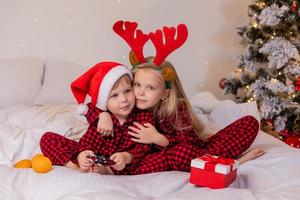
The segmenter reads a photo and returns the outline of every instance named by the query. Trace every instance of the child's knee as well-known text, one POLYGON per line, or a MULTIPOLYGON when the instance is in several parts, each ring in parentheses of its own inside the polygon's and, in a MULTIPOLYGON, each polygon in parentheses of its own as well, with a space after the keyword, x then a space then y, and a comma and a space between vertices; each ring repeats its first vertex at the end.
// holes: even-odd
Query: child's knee
POLYGON ((243 123, 248 124, 248 126, 250 126, 254 131, 255 132, 257 133, 259 130, 259 124, 258 120, 254 117, 250 115, 248 115, 241 118, 241 119, 243 123))
POLYGON ((48 145, 51 140, 53 140, 53 138, 58 134, 51 132, 47 132, 43 134, 40 140, 40 145, 42 152, 44 148, 48 145))
POLYGON ((45 142, 49 141, 49 140, 51 137, 52 133, 51 132, 47 132, 43 134, 40 140, 40 146, 42 146, 46 143, 45 142))

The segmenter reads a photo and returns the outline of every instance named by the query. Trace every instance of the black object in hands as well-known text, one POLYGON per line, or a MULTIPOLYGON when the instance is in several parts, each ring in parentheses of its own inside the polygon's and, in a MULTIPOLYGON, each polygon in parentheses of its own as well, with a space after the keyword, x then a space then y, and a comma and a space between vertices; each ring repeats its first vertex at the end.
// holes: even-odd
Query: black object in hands
POLYGON ((96 164, 100 164, 104 166, 111 166, 115 164, 116 163, 112 160, 102 155, 90 155, 86 157, 90 159, 96 164))

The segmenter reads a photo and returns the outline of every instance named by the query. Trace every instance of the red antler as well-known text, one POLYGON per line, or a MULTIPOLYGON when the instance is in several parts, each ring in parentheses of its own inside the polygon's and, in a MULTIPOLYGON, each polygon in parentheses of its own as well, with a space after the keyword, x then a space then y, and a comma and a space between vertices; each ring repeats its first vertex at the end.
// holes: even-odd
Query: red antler
POLYGON ((159 29, 154 33, 150 33, 149 36, 154 45, 156 49, 156 56, 153 62, 158 65, 160 65, 165 60, 167 56, 178 48, 182 45, 183 45, 186 40, 188 35, 188 31, 186 25, 180 23, 177 27, 177 37, 175 40, 176 28, 174 27, 163 27, 163 32, 159 29), (163 34, 165 37, 165 45, 163 42, 163 34))
POLYGON ((137 58, 140 62, 145 62, 145 59, 143 53, 143 48, 146 42, 148 41, 149 37, 148 35, 143 33, 141 30, 137 29, 138 24, 135 22, 131 22, 125 21, 127 22, 121 21, 119 21, 114 24, 113 29, 116 33, 126 41, 131 48, 135 54, 137 58), (125 24, 125 30, 123 27, 125 24))

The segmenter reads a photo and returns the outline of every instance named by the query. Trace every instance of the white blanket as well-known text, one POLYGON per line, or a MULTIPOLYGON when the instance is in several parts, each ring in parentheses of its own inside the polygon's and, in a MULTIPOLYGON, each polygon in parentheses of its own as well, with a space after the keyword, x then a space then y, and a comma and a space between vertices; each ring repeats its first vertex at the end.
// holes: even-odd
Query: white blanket
MULTIPOLYGON (((288 146, 276 139, 264 133, 260 132, 252 147, 259 147, 266 151, 265 155, 255 160, 247 162, 239 167, 237 180, 227 188, 216 190, 194 186, 188 183, 189 173, 183 172, 163 172, 143 175, 129 176, 104 176, 92 173, 84 174, 67 168, 56 166, 49 172, 45 174, 39 174, 30 169, 16 169, 12 166, 17 160, 28 158, 40 151, 38 143, 42 134, 47 131, 53 131, 77 140, 87 127, 83 118, 78 116, 73 106, 59 106, 25 107, 18 106, 0 110, 0 198, 6 200, 42 200, 56 200, 119 199, 136 199, 140 200, 159 199, 163 200, 170 199, 205 199, 209 200, 220 199, 237 200, 242 199, 246 200, 259 199, 263 200, 284 199, 300 199, 300 150, 288 146)), ((201 111, 197 112, 200 117, 206 119, 210 126, 210 130, 216 130, 236 119, 240 115, 255 114, 251 104, 239 105, 232 103, 216 101, 214 105, 203 105, 202 101, 192 102, 199 109, 202 103, 201 111), (219 118, 223 115, 223 120, 219 118)), ((204 100, 209 96, 204 95, 204 100)))

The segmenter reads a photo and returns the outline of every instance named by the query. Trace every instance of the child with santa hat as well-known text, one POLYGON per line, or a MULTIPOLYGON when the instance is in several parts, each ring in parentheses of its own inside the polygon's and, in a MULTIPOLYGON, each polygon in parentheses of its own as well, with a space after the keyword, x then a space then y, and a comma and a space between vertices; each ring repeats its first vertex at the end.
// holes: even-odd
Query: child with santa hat
POLYGON ((48 132, 43 135, 40 141, 40 146, 43 154, 49 158, 54 165, 60 165, 86 172, 98 172, 102 174, 128 174, 136 164, 140 162, 144 155, 150 151, 150 145, 137 143, 131 140, 128 131, 128 127, 133 125, 133 122, 138 122, 142 124, 147 123, 154 123, 154 119, 151 112, 138 110, 135 106, 135 98, 132 87, 132 74, 128 68, 118 63, 112 62, 102 62, 97 64, 73 82, 71 86, 72 91, 76 99, 80 105, 80 113, 85 115, 89 125, 88 129, 79 142, 74 141, 52 132, 48 132), (107 111, 111 114, 114 127, 114 134, 105 136, 98 133, 97 126, 99 116, 103 111, 107 111), (114 164, 110 167, 108 166, 96 165, 90 158, 95 155, 100 155, 110 158, 114 164), (91 101, 88 105, 83 104, 87 95, 91 96, 91 101))

